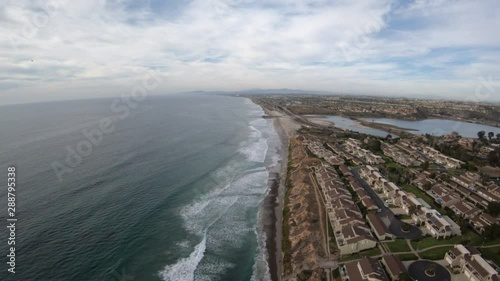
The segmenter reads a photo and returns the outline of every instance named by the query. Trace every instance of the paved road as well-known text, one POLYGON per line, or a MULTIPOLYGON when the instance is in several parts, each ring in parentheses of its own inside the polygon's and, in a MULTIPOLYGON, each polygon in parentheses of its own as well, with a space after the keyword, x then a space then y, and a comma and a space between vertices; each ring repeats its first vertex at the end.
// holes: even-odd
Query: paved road
POLYGON ((496 244, 494 245, 481 246, 477 246, 477 248, 489 248, 500 247, 500 244, 496 244))
POLYGON ((390 223, 389 225, 389 229, 396 237, 406 239, 414 239, 418 238, 422 236, 422 231, 418 227, 411 225, 409 232, 403 232, 401 229, 402 221, 395 217, 392 211, 387 207, 385 207, 384 203, 371 187, 362 179, 357 170, 353 168, 352 173, 356 179, 374 201, 381 210, 378 214, 381 218, 385 217, 389 219, 390 223))

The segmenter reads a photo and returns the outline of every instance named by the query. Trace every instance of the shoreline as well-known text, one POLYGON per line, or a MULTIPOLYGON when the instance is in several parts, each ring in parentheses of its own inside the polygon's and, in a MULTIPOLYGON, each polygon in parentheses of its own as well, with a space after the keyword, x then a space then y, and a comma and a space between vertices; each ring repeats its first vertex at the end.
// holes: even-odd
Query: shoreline
POLYGON ((286 179, 287 172, 288 154, 289 138, 294 135, 301 126, 297 124, 287 115, 266 107, 255 99, 251 99, 255 104, 260 106, 266 114, 267 118, 273 119, 273 125, 281 144, 279 152, 281 159, 279 163, 271 170, 268 182, 270 190, 262 205, 264 218, 264 231, 266 234, 266 248, 268 255, 268 265, 272 281, 280 281, 282 278, 282 229, 283 211, 286 179))

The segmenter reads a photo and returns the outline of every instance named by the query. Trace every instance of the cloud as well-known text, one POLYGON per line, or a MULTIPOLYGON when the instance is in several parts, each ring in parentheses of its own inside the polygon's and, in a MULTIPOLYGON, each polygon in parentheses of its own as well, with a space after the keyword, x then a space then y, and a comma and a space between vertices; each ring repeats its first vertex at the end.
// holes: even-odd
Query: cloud
POLYGON ((157 93, 168 93, 193 90, 239 90, 249 88, 297 88, 346 93, 392 95, 440 95, 444 98, 462 98, 472 95, 480 77, 492 76, 494 88, 500 89, 499 77, 500 37, 495 35, 500 25, 500 3, 494 0, 476 1, 409 1, 373 0, 361 1, 213 0, 140 1, 120 0, 54 0, 44 1, 28 0, 20 1, 8 0, 0 9, 0 103, 119 95, 137 82, 147 70, 158 69, 166 79, 157 93))

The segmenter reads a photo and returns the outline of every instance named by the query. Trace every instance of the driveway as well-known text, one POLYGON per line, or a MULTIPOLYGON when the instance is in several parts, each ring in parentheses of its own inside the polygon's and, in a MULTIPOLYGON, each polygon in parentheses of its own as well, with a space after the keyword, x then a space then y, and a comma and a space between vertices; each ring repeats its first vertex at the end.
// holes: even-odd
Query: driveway
POLYGON ((389 221, 389 225, 388 227, 392 234, 394 234, 397 238, 410 239, 414 239, 418 238, 422 236, 422 231, 418 227, 411 225, 409 232, 403 232, 401 229, 402 222, 397 218, 395 216, 393 212, 387 207, 385 207, 384 203, 371 187, 362 179, 358 172, 356 168, 351 168, 352 174, 364 189, 381 210, 378 214, 381 218, 387 218, 389 221))
POLYGON ((409 274, 414 280, 423 281, 451 281, 451 276, 446 268, 434 262, 430 261, 424 261, 416 261, 411 264, 408 269, 409 274), (435 276, 431 277, 426 275, 425 270, 429 268, 430 265, 434 265, 436 267, 435 272, 435 276))

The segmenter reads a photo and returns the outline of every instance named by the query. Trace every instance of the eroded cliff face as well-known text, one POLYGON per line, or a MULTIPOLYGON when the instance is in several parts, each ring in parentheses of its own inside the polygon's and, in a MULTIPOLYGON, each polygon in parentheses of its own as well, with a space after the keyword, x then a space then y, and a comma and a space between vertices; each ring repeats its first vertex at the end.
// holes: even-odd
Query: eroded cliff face
POLYGON ((288 166, 286 190, 283 221, 283 260, 284 280, 321 280, 322 269, 319 268, 319 257, 324 257, 325 253, 321 243, 322 236, 318 211, 319 206, 315 194, 314 186, 309 175, 311 171, 310 167, 321 164, 319 160, 315 158, 309 158, 307 154, 300 138, 295 137, 290 139, 290 150, 288 166))

